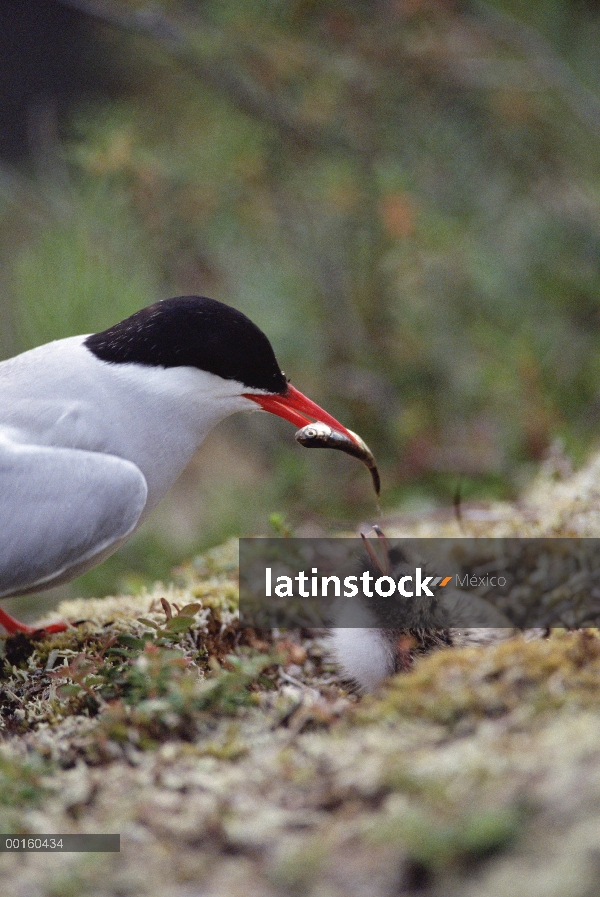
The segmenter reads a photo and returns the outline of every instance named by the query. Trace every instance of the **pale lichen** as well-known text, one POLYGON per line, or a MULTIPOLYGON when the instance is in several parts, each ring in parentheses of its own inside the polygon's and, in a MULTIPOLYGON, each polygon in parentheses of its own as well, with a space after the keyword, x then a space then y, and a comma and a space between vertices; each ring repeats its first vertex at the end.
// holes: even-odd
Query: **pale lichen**
MULTIPOLYGON (((147 595, 63 604, 61 614, 88 623, 42 641, 9 645, 1 687, 5 723, 0 770, 9 804, 0 802, 0 823, 6 832, 121 832, 120 855, 29 855, 27 859, 0 853, 0 870, 6 890, 43 897, 67 894, 180 896, 189 893, 371 897, 409 893, 504 897, 525 883, 528 893, 586 895, 597 890, 597 840, 600 827, 600 639, 597 631, 553 631, 547 639, 516 637, 495 645, 445 649, 421 658, 366 700, 345 691, 330 663, 324 639, 300 633, 240 632, 235 625, 236 549, 233 543, 179 571, 176 586, 158 586, 147 595)), ((600 457, 580 472, 563 476, 548 468, 517 504, 462 509, 462 517, 389 523, 387 535, 597 535, 600 520, 600 457)))

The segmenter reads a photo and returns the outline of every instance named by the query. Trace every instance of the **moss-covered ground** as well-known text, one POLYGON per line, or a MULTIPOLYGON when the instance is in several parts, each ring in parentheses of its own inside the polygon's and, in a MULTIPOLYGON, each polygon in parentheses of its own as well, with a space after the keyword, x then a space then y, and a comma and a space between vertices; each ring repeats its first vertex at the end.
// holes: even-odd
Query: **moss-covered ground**
MULTIPOLYGON (((121 853, 0 854, 3 891, 32 897, 244 895, 332 895, 506 895, 518 892, 565 897, 597 894, 600 875, 600 636, 596 630, 554 630, 546 638, 517 637, 484 647, 447 648, 420 659, 375 694, 361 699, 339 679, 327 655, 326 637, 315 633, 239 631, 236 615, 236 544, 229 543, 178 571, 178 584, 140 595, 64 604, 58 612, 76 625, 65 633, 42 639, 5 639, 1 682, 0 830, 5 833, 121 833, 121 853)), ((571 476, 547 468, 517 506, 465 507, 459 518, 388 521, 387 532, 421 535, 471 529, 470 534, 597 535, 600 506, 600 460, 571 476)))

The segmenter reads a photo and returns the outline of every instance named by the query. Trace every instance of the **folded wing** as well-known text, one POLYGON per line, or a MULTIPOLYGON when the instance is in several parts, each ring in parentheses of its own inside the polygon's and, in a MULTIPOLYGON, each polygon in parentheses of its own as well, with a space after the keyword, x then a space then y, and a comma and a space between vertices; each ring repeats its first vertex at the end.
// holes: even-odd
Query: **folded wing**
POLYGON ((50 586, 69 579, 109 554, 134 530, 145 504, 147 495, 146 480, 136 465, 119 457, 74 449, 35 445, 22 445, 0 435, 0 597, 50 586))

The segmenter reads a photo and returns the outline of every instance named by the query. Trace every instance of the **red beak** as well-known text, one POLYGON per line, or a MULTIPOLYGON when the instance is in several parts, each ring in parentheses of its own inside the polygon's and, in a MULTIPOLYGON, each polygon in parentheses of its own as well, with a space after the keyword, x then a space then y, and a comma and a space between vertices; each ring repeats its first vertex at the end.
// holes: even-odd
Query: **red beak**
POLYGON ((344 434, 354 442, 358 444, 354 435, 323 409, 290 384, 288 384, 286 392, 282 394, 244 394, 244 397, 253 400, 264 410, 281 417, 301 428, 311 423, 315 420, 323 423, 344 434))

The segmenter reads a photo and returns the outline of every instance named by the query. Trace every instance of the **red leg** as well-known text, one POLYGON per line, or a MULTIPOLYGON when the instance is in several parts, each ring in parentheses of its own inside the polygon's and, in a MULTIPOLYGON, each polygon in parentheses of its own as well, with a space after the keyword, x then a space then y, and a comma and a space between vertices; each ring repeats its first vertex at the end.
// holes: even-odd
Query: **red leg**
POLYGON ((33 627, 26 624, 22 623, 0 608, 0 623, 11 635, 20 632, 30 635, 41 632, 52 633, 62 632, 68 629, 70 624, 63 622, 58 622, 45 627, 33 627))

